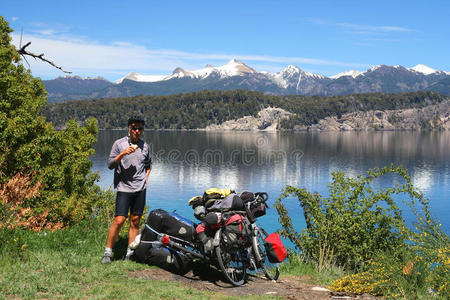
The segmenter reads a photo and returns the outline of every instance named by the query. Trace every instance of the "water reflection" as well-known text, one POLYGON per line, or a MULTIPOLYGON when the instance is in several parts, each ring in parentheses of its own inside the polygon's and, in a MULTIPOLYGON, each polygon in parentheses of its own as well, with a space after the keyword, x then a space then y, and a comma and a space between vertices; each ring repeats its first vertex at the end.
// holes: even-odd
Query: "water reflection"
MULTIPOLYGON (((187 204, 187 199, 211 187, 229 187, 237 190, 268 191, 272 202, 287 184, 326 194, 331 172, 341 170, 352 176, 356 176, 375 166, 382 167, 393 163, 400 164, 409 169, 414 184, 423 191, 431 200, 432 207, 445 226, 450 227, 450 197, 449 166, 450 132, 355 132, 329 133, 203 132, 178 132, 146 131, 143 138, 151 145, 155 161, 150 180, 150 187, 148 193, 148 202, 154 208, 176 209, 188 216, 193 214, 187 204)), ((99 135, 95 154, 92 158, 95 170, 100 172, 101 177, 100 186, 107 188, 112 184, 112 172, 106 168, 106 160, 113 142, 124 135, 125 131, 101 131, 99 135)), ((277 216, 274 210, 269 210, 270 223, 273 228, 278 228, 277 216)), ((291 199, 286 204, 289 210, 299 211, 297 200, 291 199)), ((302 225, 302 215, 297 213, 295 216, 302 225)))

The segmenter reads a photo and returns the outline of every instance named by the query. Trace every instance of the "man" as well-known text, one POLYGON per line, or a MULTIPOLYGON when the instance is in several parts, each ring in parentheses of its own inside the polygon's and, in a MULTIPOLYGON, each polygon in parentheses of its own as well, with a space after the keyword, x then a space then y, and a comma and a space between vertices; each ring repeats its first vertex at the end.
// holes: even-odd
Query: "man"
MULTIPOLYGON (((111 263, 112 250, 121 229, 128 216, 130 210, 130 227, 128 237, 128 245, 130 245, 138 234, 140 219, 143 213, 145 202, 146 189, 151 168, 152 163, 149 145, 140 138, 143 132, 145 122, 143 117, 135 116, 128 119, 128 136, 122 138, 115 141, 112 147, 108 162, 108 169, 114 169, 114 187, 117 194, 115 208, 115 218, 108 232, 105 251, 102 259, 102 263, 111 263)), ((133 252, 128 246, 125 259, 129 259, 133 252)))

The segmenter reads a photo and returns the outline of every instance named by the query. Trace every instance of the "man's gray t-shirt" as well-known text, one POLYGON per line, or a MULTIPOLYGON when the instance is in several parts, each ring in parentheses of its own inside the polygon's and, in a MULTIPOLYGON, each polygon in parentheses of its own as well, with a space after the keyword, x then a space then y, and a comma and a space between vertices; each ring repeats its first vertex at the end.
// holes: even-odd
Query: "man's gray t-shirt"
POLYGON ((124 149, 128 147, 131 143, 128 137, 123 137, 123 138, 116 140, 113 145, 111 151, 108 161, 108 169, 114 169, 114 187, 116 191, 125 192, 139 192, 146 188, 145 180, 146 170, 151 169, 152 160, 149 145, 140 139, 137 144, 138 148, 133 153, 124 156, 118 164, 115 159, 124 149))

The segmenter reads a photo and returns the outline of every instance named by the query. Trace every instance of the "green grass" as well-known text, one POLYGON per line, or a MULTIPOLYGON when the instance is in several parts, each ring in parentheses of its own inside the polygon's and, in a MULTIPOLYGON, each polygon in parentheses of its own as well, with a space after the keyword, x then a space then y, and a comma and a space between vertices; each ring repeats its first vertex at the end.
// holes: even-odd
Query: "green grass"
MULTIPOLYGON (((145 298, 166 299, 237 299, 233 297, 205 291, 201 291, 176 282, 151 280, 129 276, 130 272, 154 268, 147 265, 122 260, 127 243, 126 235, 128 230, 123 229, 115 248, 114 259, 113 263, 104 266, 100 263, 103 252, 108 226, 92 220, 70 228, 51 232, 35 232, 24 230, 1 230, 0 235, 0 299, 7 298, 22 298, 26 299, 45 298, 69 298, 116 299, 120 298, 139 299, 145 298)), ((313 265, 301 261, 298 256, 291 256, 289 261, 282 265, 282 276, 306 276, 310 283, 325 285, 338 277, 335 273, 324 271, 320 273, 316 272, 313 265)), ((275 297, 262 296, 247 296, 238 298, 265 299, 275 297)))
POLYGON ((315 284, 323 286, 328 286, 335 280, 346 274, 342 269, 335 267, 325 268, 320 272, 318 272, 316 267, 313 263, 309 262, 305 262, 302 257, 298 254, 290 254, 287 261, 281 265, 280 271, 283 276, 300 276, 310 284, 315 284))
MULTIPOLYGON (((209 299, 214 294, 206 292, 199 291, 177 283, 165 281, 151 281, 143 279, 128 277, 129 272, 150 268, 149 266, 127 261, 117 260, 106 266, 100 263, 106 238, 107 226, 94 222, 90 224, 86 222, 81 225, 58 231, 36 233, 23 230, 10 231, 6 230, 0 232, 0 298, 16 297, 29 299, 34 298, 122 298, 139 299, 143 298, 180 299, 209 299)), ((126 245, 126 232, 123 232, 118 243, 119 252, 123 252, 126 245)), ((118 259, 123 253, 116 255, 118 259)))

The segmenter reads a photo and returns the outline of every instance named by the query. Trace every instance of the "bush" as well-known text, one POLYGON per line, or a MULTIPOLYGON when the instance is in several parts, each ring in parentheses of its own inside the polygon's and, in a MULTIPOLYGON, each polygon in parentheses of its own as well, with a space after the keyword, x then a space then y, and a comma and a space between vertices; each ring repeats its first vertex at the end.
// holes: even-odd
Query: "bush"
POLYGON ((280 234, 289 239, 307 260, 314 262, 319 270, 335 265, 357 273, 345 276, 333 283, 331 288, 336 291, 344 291, 358 294, 367 293, 397 298, 413 299, 431 293, 444 297, 450 293, 450 244, 448 236, 440 229, 440 225, 432 216, 429 209, 428 202, 421 193, 415 190, 406 169, 392 165, 381 169, 376 168, 367 171, 366 176, 359 176, 355 179, 347 177, 343 172, 332 173, 333 181, 329 184, 330 196, 325 198, 316 193, 312 194, 303 189, 288 186, 276 201, 275 206, 280 216, 279 220, 283 227, 280 234), (282 200, 290 196, 296 196, 300 202, 306 222, 306 228, 300 233, 296 232, 282 200), (413 228, 409 228, 393 198, 394 195, 407 198, 403 200, 417 218, 413 228), (371 185, 373 180, 388 174, 399 176, 402 183, 396 183, 393 187, 383 188, 374 191, 371 185))
POLYGON ((304 189, 288 186, 276 201, 275 206, 280 216, 279 220, 284 229, 280 232, 282 236, 289 238, 304 256, 316 262, 319 270, 326 266, 333 264, 353 270, 363 267, 366 261, 371 258, 380 250, 386 251, 394 249, 404 244, 403 232, 405 225, 399 209, 392 197, 393 194, 405 193, 414 198, 414 194, 411 186, 409 177, 404 169, 391 166, 387 168, 369 170, 366 176, 359 176, 355 179, 348 177, 342 172, 332 173, 333 181, 329 184, 330 196, 325 198, 316 193, 312 194, 304 189), (306 229, 299 234, 295 232, 292 223, 281 201, 288 196, 296 196, 302 208, 306 223, 306 229), (406 184, 398 184, 391 188, 374 191, 370 185, 373 180, 388 173, 395 173, 404 178, 406 184))
POLYGON ((407 243, 393 252, 381 252, 368 262, 366 271, 342 277, 331 284, 331 289, 337 291, 343 291, 360 294, 367 293, 386 296, 390 298, 413 299, 429 299, 432 295, 441 299, 446 299, 450 293, 450 244, 448 236, 439 229, 440 226, 429 219, 419 217, 415 231, 410 231, 407 243))
POLYGON ((0 202, 0 221, 3 226, 16 226, 31 227, 37 229, 66 226, 79 222, 94 211, 99 211, 104 203, 105 195, 95 183, 99 176, 92 172, 89 157, 93 152, 92 145, 96 142, 97 122, 94 118, 87 119, 85 127, 79 126, 75 120, 67 122, 65 130, 55 131, 52 124, 47 122, 39 114, 46 102, 46 92, 40 79, 34 77, 20 62, 20 56, 12 44, 9 34, 11 30, 4 18, 0 17, 0 150, 0 190, 5 191, 0 202), (34 192, 23 195, 14 201, 8 200, 14 189, 34 192))

